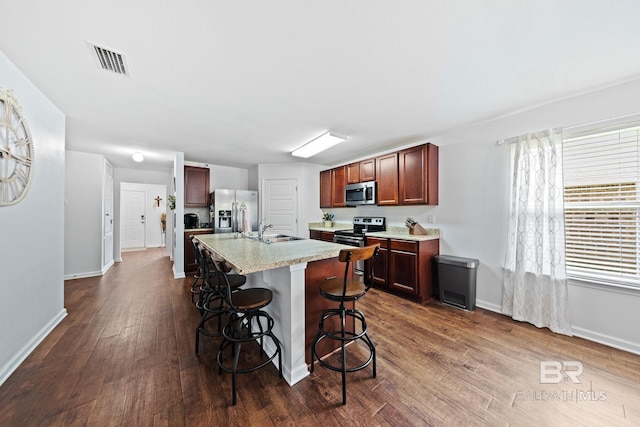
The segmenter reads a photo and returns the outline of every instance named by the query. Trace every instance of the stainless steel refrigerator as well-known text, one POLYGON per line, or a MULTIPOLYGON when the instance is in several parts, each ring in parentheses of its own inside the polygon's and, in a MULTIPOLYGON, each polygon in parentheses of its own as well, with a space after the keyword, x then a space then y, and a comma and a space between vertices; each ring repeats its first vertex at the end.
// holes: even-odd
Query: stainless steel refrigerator
POLYGON ((210 207, 214 221, 214 233, 242 232, 243 211, 248 213, 251 223, 251 229, 256 233, 258 228, 258 192, 249 190, 214 189, 211 199, 212 203, 210 207))

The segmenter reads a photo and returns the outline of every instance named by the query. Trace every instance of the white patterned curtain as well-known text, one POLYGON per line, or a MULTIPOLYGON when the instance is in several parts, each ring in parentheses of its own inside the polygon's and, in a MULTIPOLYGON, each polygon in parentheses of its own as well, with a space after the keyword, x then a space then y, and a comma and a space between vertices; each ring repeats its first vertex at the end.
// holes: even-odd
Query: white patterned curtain
POLYGON ((557 333, 572 335, 568 314, 568 292, 565 261, 565 229, 564 225, 561 130, 556 129, 520 136, 511 141, 511 176, 512 182, 510 208, 509 239, 504 269, 502 312, 520 321, 526 321, 538 327, 546 327, 557 333))

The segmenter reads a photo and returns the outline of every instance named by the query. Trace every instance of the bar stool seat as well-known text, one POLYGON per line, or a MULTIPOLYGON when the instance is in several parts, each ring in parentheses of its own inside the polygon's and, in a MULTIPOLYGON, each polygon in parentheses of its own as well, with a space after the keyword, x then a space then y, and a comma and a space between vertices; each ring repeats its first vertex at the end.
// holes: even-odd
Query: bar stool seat
POLYGON ((229 313, 228 320, 222 331, 222 337, 217 356, 218 368, 220 375, 224 371, 232 374, 232 397, 234 406, 237 401, 237 374, 251 372, 266 366, 277 357, 278 363, 279 377, 282 378, 282 354, 280 342, 273 332, 274 322, 273 318, 263 309, 270 304, 273 298, 272 290, 265 288, 251 288, 232 291, 229 276, 221 267, 220 260, 211 259, 213 264, 227 287, 225 298, 229 313), (249 366, 239 367, 239 360, 243 343, 259 342, 260 350, 260 356, 257 360, 251 359, 249 366), (274 346, 272 355, 267 355, 264 349, 264 340, 267 336, 274 346), (230 348, 231 362, 225 359, 225 353, 230 348))
POLYGON ((339 307, 324 310, 321 316, 317 333, 312 344, 311 372, 314 372, 315 359, 318 359, 318 364, 328 369, 342 373, 342 385, 343 405, 346 404, 346 373, 361 370, 372 364, 373 368, 373 378, 376 378, 376 355, 375 346, 369 336, 365 316, 360 310, 347 308, 345 302, 354 302, 366 295, 373 283, 373 269, 380 245, 376 244, 367 247, 341 250, 339 256, 339 261, 346 263, 344 277, 331 279, 322 283, 319 288, 320 293, 324 298, 341 303, 339 307), (317 352, 317 344, 324 339, 338 340, 340 344, 340 365, 336 366, 320 358, 317 352), (368 349, 368 359, 356 366, 347 366, 346 344, 358 340, 362 340, 368 349), (350 264, 358 261, 369 261, 362 281, 349 276, 350 264), (338 329, 328 324, 327 320, 334 318, 336 315, 340 320, 340 328, 338 329), (347 328, 346 318, 354 318, 354 328, 347 328))

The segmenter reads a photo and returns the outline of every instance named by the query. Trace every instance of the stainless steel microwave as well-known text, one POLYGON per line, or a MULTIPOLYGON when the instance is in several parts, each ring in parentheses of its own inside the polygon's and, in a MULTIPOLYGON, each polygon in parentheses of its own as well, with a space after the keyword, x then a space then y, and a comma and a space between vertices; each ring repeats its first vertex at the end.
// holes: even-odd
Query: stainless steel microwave
POLYGON ((345 186, 345 203, 347 206, 366 205, 376 205, 376 182, 373 181, 354 184, 349 184, 345 186))

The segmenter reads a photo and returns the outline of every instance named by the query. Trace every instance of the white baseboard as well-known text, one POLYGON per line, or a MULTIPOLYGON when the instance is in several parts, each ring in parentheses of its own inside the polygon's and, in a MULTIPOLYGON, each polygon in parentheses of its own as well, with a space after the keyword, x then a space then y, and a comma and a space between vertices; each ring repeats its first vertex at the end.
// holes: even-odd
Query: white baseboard
POLYGON ((64 278, 65 282, 67 280, 92 277, 98 276, 102 276, 103 275, 102 271, 94 271, 92 272, 75 273, 73 274, 65 275, 64 278))
POLYGON ((592 331, 578 327, 572 325, 572 331, 575 336, 599 343, 605 345, 622 350, 632 353, 640 355, 640 344, 621 339, 611 336, 592 331))
MULTIPOLYGON (((640 355, 640 344, 600 333, 579 327, 572 326, 572 332, 574 336, 582 338, 611 347, 626 351, 631 353, 640 355)), ((476 306, 501 314, 501 306, 484 301, 476 300, 476 306)))
POLYGON ((502 314, 502 307, 499 305, 495 304, 485 301, 476 299, 476 306, 487 310, 501 314, 502 314))
POLYGON ((9 377, 31 353, 46 337, 67 315, 67 311, 64 308, 52 319, 16 354, 0 369, 0 385, 2 385, 9 377))
POLYGON ((172 268, 172 270, 174 274, 174 279, 176 279, 185 278, 186 276, 184 272, 178 273, 177 273, 175 269, 175 264, 172 268))
POLYGON ((114 264, 114 260, 111 260, 109 264, 103 267, 101 274, 104 275, 114 264))

